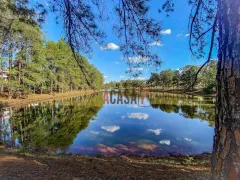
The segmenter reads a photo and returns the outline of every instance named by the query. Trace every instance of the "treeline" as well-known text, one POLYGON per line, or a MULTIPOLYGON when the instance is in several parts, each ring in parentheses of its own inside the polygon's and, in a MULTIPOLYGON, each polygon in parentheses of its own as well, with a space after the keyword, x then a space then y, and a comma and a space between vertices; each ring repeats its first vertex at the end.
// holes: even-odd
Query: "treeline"
MULTIPOLYGON (((196 74, 199 69, 199 66, 188 65, 184 67, 177 70, 168 69, 160 72, 161 73, 152 73, 149 79, 147 80, 122 80, 119 82, 110 82, 105 84, 105 88, 123 88, 127 89, 136 88, 153 88, 166 90, 173 89, 188 89, 194 83, 196 74)), ((207 93, 209 93, 215 91, 216 83, 216 62, 215 60, 211 60, 207 66, 199 73, 197 80, 194 87, 196 89, 202 89, 207 93)))
POLYGON ((104 84, 104 88, 112 88, 123 89, 121 88, 127 89, 138 88, 142 88, 147 86, 147 82, 144 80, 121 80, 120 82, 114 81, 110 81, 112 82, 106 83, 104 84))
POLYGON ((11 1, 2 1, 0 11, 1 20, 0 25, 0 31, 2 32, 9 31, 5 34, 0 32, 0 93, 2 94, 7 92, 10 98, 15 94, 20 92, 29 93, 44 93, 63 92, 67 91, 85 89, 89 88, 89 83, 92 88, 101 88, 103 84, 103 76, 94 66, 90 64, 86 58, 76 53, 77 58, 82 67, 82 71, 80 70, 79 65, 76 61, 68 44, 62 39, 58 42, 47 41, 43 38, 43 34, 40 28, 40 22, 28 8, 24 6, 19 8, 22 13, 14 12, 13 6, 18 6, 11 1), (9 19, 11 19, 11 24, 7 24, 9 19))

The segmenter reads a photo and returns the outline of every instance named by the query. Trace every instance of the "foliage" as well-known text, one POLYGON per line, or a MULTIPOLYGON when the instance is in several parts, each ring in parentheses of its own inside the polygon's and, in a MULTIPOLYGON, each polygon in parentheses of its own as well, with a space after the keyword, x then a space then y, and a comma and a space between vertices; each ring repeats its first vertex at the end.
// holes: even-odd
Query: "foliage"
POLYGON ((1 1, 0 22, 0 47, 1 71, 8 70, 8 78, 6 79, 1 78, 1 92, 2 94, 4 89, 9 95, 11 97, 20 91, 26 93, 37 92, 39 93, 56 91, 61 92, 72 90, 84 89, 89 88, 86 82, 91 81, 91 88, 97 89, 102 87, 103 79, 102 75, 93 65, 89 64, 87 59, 75 52, 81 61, 81 72, 78 64, 73 56, 71 47, 62 39, 58 42, 47 42, 44 40, 40 26, 44 16, 44 11, 39 10, 44 8, 38 3, 38 7, 30 6, 29 1, 6 1, 1 1))
MULTIPOLYGON (((191 86, 194 80, 196 73, 199 68, 198 66, 188 65, 184 66, 186 67, 181 68, 178 70, 174 70, 170 69, 164 70, 159 73, 152 73, 149 79, 147 80, 122 80, 118 82, 113 81, 108 83, 105 83, 104 87, 107 88, 122 88, 126 89, 145 88, 160 88, 169 89, 173 88, 182 89, 186 89, 191 86)), ((216 83, 216 62, 215 60, 211 60, 208 66, 205 67, 203 71, 199 75, 197 83, 195 84, 195 88, 198 89, 202 89, 207 93, 211 93, 215 91, 216 83)))
MULTIPOLYGON (((166 87, 171 88, 169 87, 180 89, 178 88, 186 89, 190 87, 193 84, 196 73, 199 68, 198 66, 188 65, 184 66, 186 67, 181 68, 178 70, 173 70, 169 69, 162 71, 158 74, 157 73, 151 74, 151 76, 147 82, 150 88, 151 87, 156 87, 160 85, 161 87, 166 88, 166 87)), ((201 72, 195 85, 195 88, 199 89, 203 88, 205 92, 209 93, 213 92, 215 87, 216 87, 216 62, 215 60, 211 60, 208 66, 201 72)))

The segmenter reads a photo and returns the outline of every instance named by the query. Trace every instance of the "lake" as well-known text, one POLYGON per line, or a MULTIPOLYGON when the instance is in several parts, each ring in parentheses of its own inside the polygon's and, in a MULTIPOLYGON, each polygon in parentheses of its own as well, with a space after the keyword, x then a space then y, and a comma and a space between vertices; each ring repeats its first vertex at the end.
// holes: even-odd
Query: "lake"
POLYGON ((162 156, 170 154, 199 154, 205 152, 211 152, 213 143, 214 127, 214 98, 188 95, 172 94, 166 93, 114 91, 104 91, 97 94, 80 97, 75 97, 53 101, 39 103, 35 103, 20 107, 12 108, 3 106, 1 109, 0 132, 0 142, 5 144, 10 147, 23 148, 29 151, 35 152, 76 154, 97 155, 95 154, 112 155, 128 154, 137 155, 145 155, 162 156))

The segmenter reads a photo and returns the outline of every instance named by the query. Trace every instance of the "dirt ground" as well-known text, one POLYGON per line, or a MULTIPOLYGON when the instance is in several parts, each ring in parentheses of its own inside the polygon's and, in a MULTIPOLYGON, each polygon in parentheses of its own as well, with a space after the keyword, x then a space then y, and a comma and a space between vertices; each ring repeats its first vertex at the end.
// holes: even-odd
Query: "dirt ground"
POLYGON ((0 97, 0 103, 8 107, 16 107, 22 105, 27 105, 31 103, 43 102, 48 101, 59 99, 70 98, 70 97, 81 96, 93 94, 99 92, 97 91, 91 90, 87 90, 85 91, 77 91, 62 93, 55 93, 54 95, 44 94, 31 94, 25 99, 9 99, 6 97, 0 97))
POLYGON ((206 154, 195 156, 179 156, 175 157, 171 156, 167 157, 124 156, 106 157, 102 156, 88 157, 90 156, 68 155, 59 155, 55 156, 51 155, 40 155, 16 152, 8 151, 0 148, 0 179, 9 180, 43 179, 72 180, 90 180, 107 179, 111 180, 120 179, 129 179, 127 180, 144 179, 149 180, 154 179, 173 180, 171 179, 184 180, 204 180, 208 179, 210 155, 206 154))

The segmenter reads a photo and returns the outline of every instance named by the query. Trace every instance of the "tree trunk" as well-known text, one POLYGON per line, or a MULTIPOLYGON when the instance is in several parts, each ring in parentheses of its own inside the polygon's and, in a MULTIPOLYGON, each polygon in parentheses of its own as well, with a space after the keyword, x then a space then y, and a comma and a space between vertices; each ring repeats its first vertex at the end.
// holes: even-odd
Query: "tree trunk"
POLYGON ((9 80, 8 89, 9 97, 11 100, 11 74, 13 59, 13 45, 14 44, 10 43, 9 50, 9 69, 8 82, 9 80))
POLYGON ((217 79, 217 95, 216 110, 215 133, 213 150, 212 161, 212 168, 211 179, 222 179, 231 180, 240 179, 240 24, 239 20, 240 16, 240 0, 219 0, 219 15, 218 19, 219 27, 219 49, 218 56, 217 79))
MULTIPOLYGON (((21 54, 19 58, 18 59, 18 80, 19 86, 21 83, 21 69, 22 63, 24 56, 23 58, 23 54, 21 54)), ((23 52, 23 46, 21 49, 21 53, 24 53, 23 52)))

